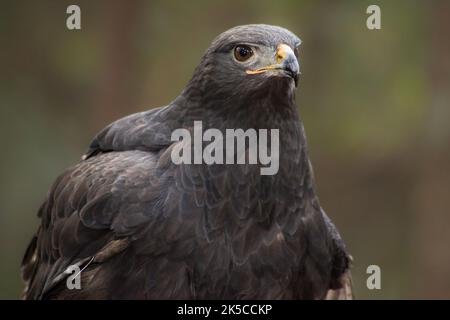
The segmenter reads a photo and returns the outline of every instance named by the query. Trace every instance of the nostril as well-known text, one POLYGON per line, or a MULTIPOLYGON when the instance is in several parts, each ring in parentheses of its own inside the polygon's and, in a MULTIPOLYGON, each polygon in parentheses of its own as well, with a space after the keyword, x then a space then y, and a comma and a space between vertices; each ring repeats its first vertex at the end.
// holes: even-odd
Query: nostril
POLYGON ((278 53, 277 53, 276 57, 277 63, 281 63, 281 62, 284 58, 284 56, 282 54, 278 53))

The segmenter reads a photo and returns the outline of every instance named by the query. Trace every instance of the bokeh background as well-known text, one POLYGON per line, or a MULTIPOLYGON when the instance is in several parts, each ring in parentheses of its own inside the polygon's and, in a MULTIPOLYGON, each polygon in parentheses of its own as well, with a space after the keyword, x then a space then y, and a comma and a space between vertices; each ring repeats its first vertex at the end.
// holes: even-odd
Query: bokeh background
POLYGON ((321 203, 341 231, 354 258, 353 274, 357 298, 369 299, 450 298, 450 1, 299 1, 81 1, 2 1, 0 8, 0 298, 17 299, 22 289, 19 268, 22 254, 38 224, 36 212, 51 183, 63 169, 77 162, 95 133, 113 120, 131 113, 166 104, 182 90, 205 49, 216 35, 232 26, 250 23, 264 23, 285 26, 303 39, 301 50, 302 75, 297 95, 300 112, 306 127, 321 203), (66 27, 66 9, 69 4, 78 4, 82 11, 82 31, 69 31, 66 27), (371 3, 381 6, 382 29, 373 31, 366 29, 366 9, 371 3), (380 265, 382 273, 382 290, 368 290, 366 268, 372 264, 380 265))

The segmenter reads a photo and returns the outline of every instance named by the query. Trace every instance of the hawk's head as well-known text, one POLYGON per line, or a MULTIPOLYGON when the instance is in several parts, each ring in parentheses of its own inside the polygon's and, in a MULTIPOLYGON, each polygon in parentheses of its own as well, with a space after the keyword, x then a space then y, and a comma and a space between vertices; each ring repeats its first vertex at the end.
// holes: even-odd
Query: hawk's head
POLYGON ((214 92, 214 96, 249 96, 262 91, 277 84, 282 84, 283 88, 293 91, 297 83, 299 73, 298 48, 301 42, 299 38, 286 29, 280 27, 260 24, 236 26, 226 31, 218 36, 207 50, 194 74, 193 82, 203 88, 205 92, 214 92))

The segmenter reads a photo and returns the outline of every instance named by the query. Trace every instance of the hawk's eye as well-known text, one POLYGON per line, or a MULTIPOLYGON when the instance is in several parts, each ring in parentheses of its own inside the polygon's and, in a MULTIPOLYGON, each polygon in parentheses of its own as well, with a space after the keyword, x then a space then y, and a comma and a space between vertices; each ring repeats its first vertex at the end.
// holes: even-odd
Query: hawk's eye
POLYGON ((249 59, 253 54, 253 50, 248 46, 243 45, 239 45, 234 48, 234 55, 237 61, 243 62, 249 59))

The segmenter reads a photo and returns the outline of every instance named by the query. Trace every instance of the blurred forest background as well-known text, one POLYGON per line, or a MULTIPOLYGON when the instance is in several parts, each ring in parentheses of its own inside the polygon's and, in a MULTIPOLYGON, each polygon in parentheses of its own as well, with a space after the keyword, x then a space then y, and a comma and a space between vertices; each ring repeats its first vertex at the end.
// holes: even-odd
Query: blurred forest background
POLYGON ((0 162, 0 298, 19 299, 22 288, 19 270, 21 257, 38 224, 36 213, 51 183, 63 169, 77 162, 95 133, 113 120, 131 113, 166 104, 182 90, 204 51, 215 36, 232 26, 250 23, 264 23, 285 26, 304 40, 300 51, 302 72, 297 99, 308 137, 321 203, 340 230, 355 260, 353 271, 357 297, 367 299, 450 298, 450 1, 299 1, 81 1, 2 1, 0 5, 0 120, 1 153, 0 162), (66 7, 77 3, 82 9, 82 31, 69 31, 66 27, 66 7), (371 3, 381 6, 382 29, 371 31, 366 28, 366 9, 371 3), (380 265, 382 272, 382 290, 368 290, 366 268, 372 264, 380 265))

